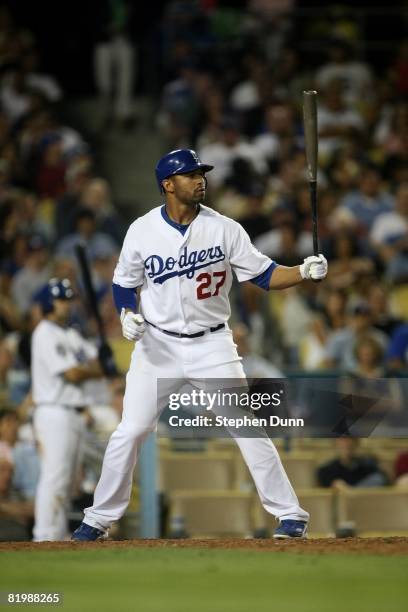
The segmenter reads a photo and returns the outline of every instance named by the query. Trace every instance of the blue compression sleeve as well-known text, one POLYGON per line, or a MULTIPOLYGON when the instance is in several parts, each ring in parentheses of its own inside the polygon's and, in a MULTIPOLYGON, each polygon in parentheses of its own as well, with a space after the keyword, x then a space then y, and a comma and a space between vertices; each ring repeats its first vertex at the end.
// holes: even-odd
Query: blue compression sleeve
POLYGON ((112 287, 113 297, 116 308, 120 315, 122 308, 127 308, 131 309, 135 311, 137 307, 136 288, 125 288, 114 283, 113 282, 112 287))
POLYGON ((261 274, 257 276, 250 280, 250 282, 266 290, 269 290, 270 279, 274 270, 279 264, 272 262, 270 266, 261 274))

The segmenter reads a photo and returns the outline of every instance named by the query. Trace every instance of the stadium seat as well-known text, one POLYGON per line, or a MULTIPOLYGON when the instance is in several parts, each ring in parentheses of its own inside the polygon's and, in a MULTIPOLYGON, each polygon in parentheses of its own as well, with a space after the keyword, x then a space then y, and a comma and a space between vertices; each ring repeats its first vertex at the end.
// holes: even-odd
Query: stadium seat
POLYGON ((333 450, 334 442, 332 438, 293 438, 291 441, 291 450, 296 451, 312 451, 329 450, 333 450))
POLYGON ((391 484, 394 480, 395 476, 395 472, 394 470, 395 466, 395 462, 398 452, 392 450, 388 450, 384 451, 375 453, 379 466, 388 477, 391 484))
POLYGON ((174 491, 170 494, 169 523, 168 532, 171 538, 182 534, 191 537, 231 536, 240 537, 250 537, 253 533, 253 512, 254 494, 249 492, 221 491, 209 490, 205 491, 174 491))
POLYGON ((384 440, 383 450, 389 451, 393 450, 398 454, 401 452, 408 452, 408 438, 388 438, 384 440))
POLYGON ((330 537, 335 535, 335 493, 330 489, 316 487, 307 489, 299 489, 296 491, 301 507, 310 513, 310 520, 308 528, 308 534, 315 537, 330 537))
POLYGON ((316 483, 315 473, 318 460, 314 452, 298 451, 286 453, 280 453, 281 459, 287 474, 294 488, 307 488, 314 487, 316 483))
POLYGON ((365 451, 365 450, 369 450, 375 453, 385 451, 395 451, 397 452, 408 451, 408 438, 381 438, 371 437, 369 438, 362 438, 360 441, 360 448, 365 451))
POLYGON ((408 534, 408 488, 402 489, 392 487, 367 489, 351 488, 339 493, 337 499, 337 521, 339 525, 352 521, 355 525, 358 535, 367 535, 371 533, 408 534))
MULTIPOLYGON (((234 452, 241 454, 238 446, 231 436, 230 438, 216 438, 208 441, 208 450, 218 451, 222 451, 226 450, 234 452)), ((271 440, 275 446, 279 451, 285 449, 285 440, 281 438, 275 438, 271 440)))
POLYGON ((159 468, 160 472, 159 479, 161 491, 168 493, 177 490, 192 490, 203 489, 230 490, 235 487, 235 458, 233 453, 225 451, 213 452, 182 452, 162 451, 160 455, 159 468))

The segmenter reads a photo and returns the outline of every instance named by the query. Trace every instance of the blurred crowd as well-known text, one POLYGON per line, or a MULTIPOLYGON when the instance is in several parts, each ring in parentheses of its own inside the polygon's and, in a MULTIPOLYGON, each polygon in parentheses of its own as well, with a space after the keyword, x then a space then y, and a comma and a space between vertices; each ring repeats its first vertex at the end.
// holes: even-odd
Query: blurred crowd
MULTIPOLYGON (((30 390, 31 333, 43 315, 41 306, 45 289, 51 277, 68 278, 74 287, 76 298, 70 323, 91 339, 96 334, 95 323, 88 312, 75 252, 76 243, 84 244, 91 265, 98 298, 113 348, 117 345, 117 361, 122 372, 126 370, 130 351, 123 341, 110 290, 113 271, 127 226, 115 206, 109 183, 98 173, 94 151, 77 128, 65 124, 62 109, 64 94, 63 89, 53 76, 42 72, 37 41, 33 33, 22 28, 7 7, 0 5, 0 467, 0 539, 30 539, 33 515, 33 500, 38 479, 39 461, 31 423, 32 405, 30 390)), ((91 385, 89 390, 90 408, 85 417, 89 426, 88 450, 75 496, 79 498, 93 490, 104 446, 98 445, 98 438, 105 441, 120 419, 123 382, 119 379, 110 384, 91 385)))
POLYGON ((246 10, 220 9, 221 3, 190 3, 179 1, 168 3, 164 24, 164 81, 157 120, 167 150, 185 146, 196 148, 204 162, 216 165, 208 177, 210 206, 242 223, 258 249, 285 265, 295 265, 313 251, 311 210, 303 131, 302 90, 318 91, 319 166, 318 170, 319 246, 329 261, 329 276, 322 286, 312 283, 278 294, 265 295, 254 286, 243 286, 236 293, 236 316, 249 327, 253 348, 280 367, 311 371, 323 368, 340 369, 375 377, 406 368, 408 356, 408 154, 408 39, 396 40, 387 64, 381 68, 369 63, 362 52, 362 31, 346 8, 330 15, 330 7, 300 23, 291 1, 277 2, 248 1, 246 10), (314 41, 319 46, 311 62, 300 52, 314 41))
MULTIPOLYGON (((291 0, 274 3, 250 0, 245 9, 221 8, 219 1, 186 2, 177 0, 167 3, 160 26, 160 94, 152 103, 157 109, 155 126, 162 138, 164 151, 180 147, 195 147, 203 161, 216 165, 208 177, 208 204, 242 223, 258 249, 285 265, 296 265, 312 252, 311 218, 302 121, 302 90, 318 90, 319 156, 318 185, 320 251, 329 259, 329 276, 323 284, 306 283, 284 292, 267 293, 248 283, 233 288, 233 328, 250 376, 281 376, 292 372, 335 371, 349 374, 358 386, 359 380, 407 373, 408 354, 408 39, 395 40, 393 55, 380 71, 361 52, 359 25, 342 17, 321 23, 320 47, 311 64, 304 60, 297 40, 311 41, 316 33, 309 25, 299 32, 291 0)), ((3 410, 0 422, 0 516, 15 520, 26 529, 29 524, 36 479, 32 434, 23 424, 19 436, 13 432, 30 415, 30 336, 41 317, 41 293, 50 277, 70 278, 77 294, 72 322, 88 337, 95 335, 95 325, 86 308, 75 256, 75 244, 84 243, 90 260, 107 333, 120 369, 126 372, 130 349, 123 341, 110 290, 113 271, 126 228, 107 180, 99 174, 92 147, 74 125, 66 125, 60 108, 66 103, 63 87, 51 74, 43 73, 35 35, 23 27, 3 4, 0 8, 0 406, 3 410)), ((120 415, 123 383, 117 382, 96 398, 89 421, 94 430, 112 431, 120 415), (97 411, 99 406, 110 406, 111 421, 97 411)), ((132 84, 130 49, 120 31, 108 36, 116 44, 118 69, 127 74, 115 110, 125 124, 132 119, 128 110, 132 84)), ((107 38, 102 37, 94 55, 99 65, 95 88, 102 97, 107 95, 107 38)), ((120 25, 126 17, 115 15, 120 25)))

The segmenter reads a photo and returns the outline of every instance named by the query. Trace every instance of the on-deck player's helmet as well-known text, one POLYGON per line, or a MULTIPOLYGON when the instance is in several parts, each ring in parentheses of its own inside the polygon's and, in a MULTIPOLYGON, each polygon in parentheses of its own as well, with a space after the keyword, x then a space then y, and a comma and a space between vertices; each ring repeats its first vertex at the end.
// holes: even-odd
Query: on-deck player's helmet
POLYGON ((42 288, 39 293, 35 296, 34 300, 40 304, 44 314, 52 312, 53 308, 53 303, 55 299, 64 300, 71 300, 74 296, 74 292, 70 280, 65 278, 65 279, 52 278, 45 287, 42 288))
POLYGON ((189 173, 197 169, 201 169, 205 172, 211 171, 214 167, 214 166, 202 163, 199 157, 195 151, 190 149, 178 149, 170 152, 161 158, 157 163, 155 171, 160 192, 163 193, 162 181, 167 178, 173 175, 189 173))

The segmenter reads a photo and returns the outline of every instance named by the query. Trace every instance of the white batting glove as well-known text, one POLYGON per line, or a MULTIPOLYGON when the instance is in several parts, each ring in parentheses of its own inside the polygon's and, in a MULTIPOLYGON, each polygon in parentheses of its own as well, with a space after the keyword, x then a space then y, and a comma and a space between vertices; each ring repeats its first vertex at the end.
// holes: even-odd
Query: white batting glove
POLYGON ((301 275, 303 279, 321 280, 327 276, 328 268, 328 264, 326 258, 321 253, 317 256, 310 256, 304 259, 304 263, 299 266, 301 275))
POLYGON ((130 311, 126 311, 123 307, 121 311, 120 319, 122 326, 122 333, 125 338, 131 341, 136 341, 140 339, 145 331, 146 328, 144 319, 142 315, 134 313, 130 311))

